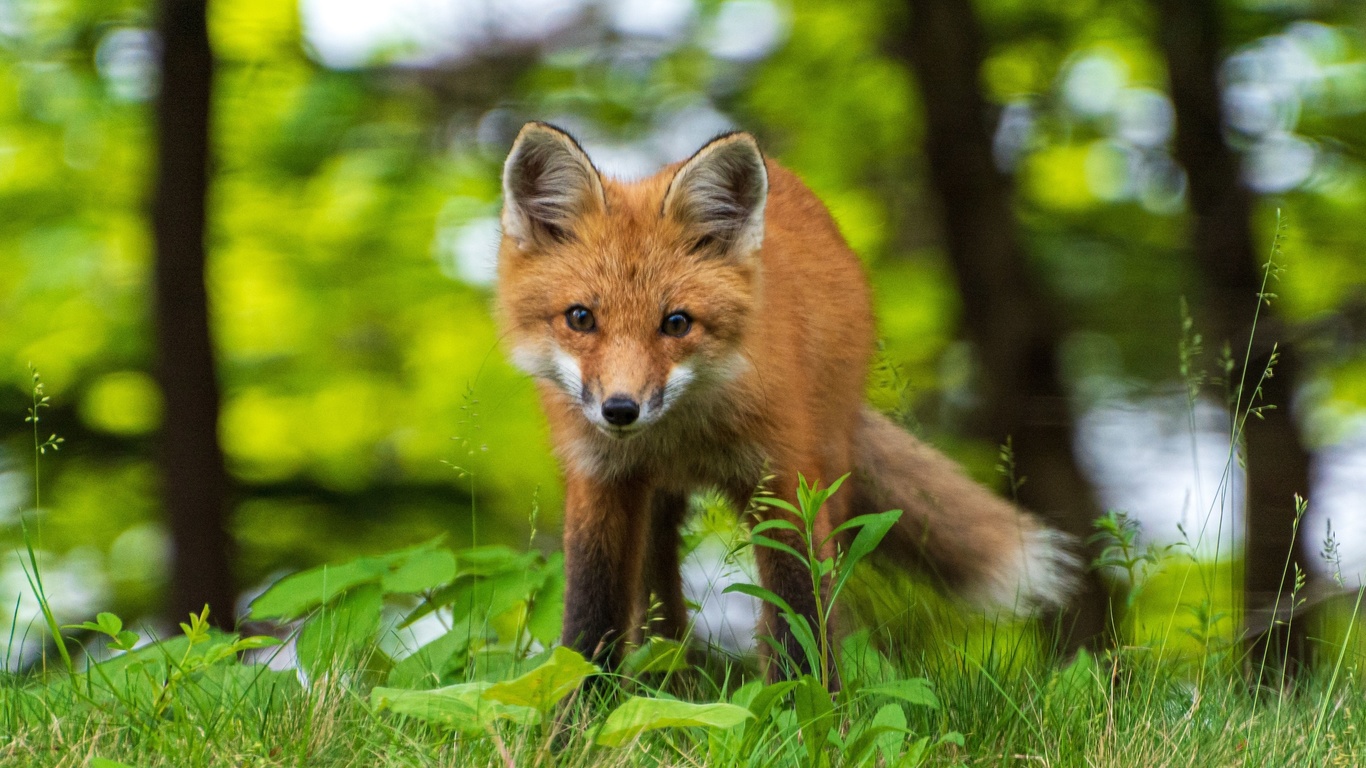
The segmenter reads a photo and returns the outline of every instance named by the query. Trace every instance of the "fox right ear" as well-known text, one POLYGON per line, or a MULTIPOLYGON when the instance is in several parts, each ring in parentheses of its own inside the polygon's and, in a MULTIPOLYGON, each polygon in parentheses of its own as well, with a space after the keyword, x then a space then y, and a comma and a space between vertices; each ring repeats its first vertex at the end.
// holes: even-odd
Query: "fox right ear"
POLYGON ((753 136, 746 133, 731 133, 713 139, 680 167, 667 189, 662 211, 685 225, 698 244, 695 249, 709 248, 746 257, 761 246, 764 238, 764 214, 768 189, 767 172, 764 159, 753 136))
POLYGON ((583 150, 569 134, 546 123, 530 122, 521 129, 505 163, 502 177, 504 204, 501 220, 504 233, 524 245, 563 242, 572 238, 572 224, 584 214, 605 208, 605 198, 600 176, 583 150))

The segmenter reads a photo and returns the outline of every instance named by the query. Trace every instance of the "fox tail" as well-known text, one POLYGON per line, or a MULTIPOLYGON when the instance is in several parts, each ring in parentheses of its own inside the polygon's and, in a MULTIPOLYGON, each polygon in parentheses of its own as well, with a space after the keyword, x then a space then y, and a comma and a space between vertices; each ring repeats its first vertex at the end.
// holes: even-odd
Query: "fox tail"
POLYGON ((947 589, 972 601, 1022 614, 1063 606, 1074 590, 1079 560, 1072 551, 1072 537, 1048 527, 1029 514, 967 477, 956 464, 867 406, 861 412, 855 436, 852 515, 899 509, 904 513, 884 539, 877 552, 897 564, 931 574, 947 589))

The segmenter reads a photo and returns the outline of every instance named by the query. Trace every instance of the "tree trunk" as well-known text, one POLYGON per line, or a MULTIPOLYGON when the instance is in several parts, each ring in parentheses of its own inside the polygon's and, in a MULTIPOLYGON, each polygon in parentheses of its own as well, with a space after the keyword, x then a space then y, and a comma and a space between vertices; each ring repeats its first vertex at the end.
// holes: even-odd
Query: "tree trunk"
POLYGON ((208 604, 217 625, 232 626, 235 596, 229 554, 230 540, 225 527, 227 478, 217 434, 219 399, 209 321, 205 280, 206 203, 210 158, 210 115, 213 79, 213 59, 207 31, 206 0, 162 0, 158 25, 160 41, 160 90, 156 108, 157 160, 152 216, 155 251, 155 323, 157 343, 157 377, 165 400, 160 449, 162 496, 174 547, 168 609, 169 616, 180 619, 208 604))
MULTIPOLYGON (((1075 427, 1059 368, 1060 321, 1031 270, 1016 233, 1009 183, 994 164, 987 106, 979 88, 982 34, 971 0, 908 0, 911 17, 904 53, 919 81, 927 124, 925 149, 932 183, 940 201, 947 250, 963 301, 964 328, 979 357, 982 404, 974 431, 997 442, 1012 439, 1018 474, 1027 478, 1019 490, 1020 501, 1084 543, 1092 533, 1098 505, 1092 488, 1077 465, 1073 446, 1075 427)), ((1069 649, 1102 641, 1109 628, 1109 595, 1095 573, 1088 569, 1073 609, 1064 618, 1064 641, 1069 649)), ((1083 554, 1089 565, 1096 552, 1083 554)))
MULTIPOLYGON (((1212 0, 1154 0, 1158 12, 1160 41, 1166 60, 1177 125, 1175 148, 1177 158, 1186 169, 1193 222, 1191 240, 1203 288, 1201 319, 1214 346, 1228 341, 1239 366, 1247 350, 1270 244, 1256 245, 1251 228, 1252 193, 1242 184, 1239 159, 1223 140, 1222 96, 1218 84, 1221 42, 1218 4, 1212 0)), ((1294 347, 1281 347, 1273 378, 1264 383, 1261 400, 1250 402, 1270 355, 1272 343, 1283 337, 1279 326, 1263 307, 1243 384, 1242 405, 1274 404, 1274 410, 1263 411, 1264 419, 1248 418, 1244 438, 1248 482, 1244 593, 1245 615, 1263 612, 1279 599, 1285 611, 1296 564, 1303 566, 1296 536, 1294 494, 1307 494, 1309 457, 1290 411, 1298 362, 1294 347)), ((1293 673, 1305 660, 1305 621, 1300 616, 1288 628, 1273 626, 1269 632, 1249 638, 1248 660, 1260 677, 1263 658, 1270 662, 1288 659, 1287 671, 1293 673)))

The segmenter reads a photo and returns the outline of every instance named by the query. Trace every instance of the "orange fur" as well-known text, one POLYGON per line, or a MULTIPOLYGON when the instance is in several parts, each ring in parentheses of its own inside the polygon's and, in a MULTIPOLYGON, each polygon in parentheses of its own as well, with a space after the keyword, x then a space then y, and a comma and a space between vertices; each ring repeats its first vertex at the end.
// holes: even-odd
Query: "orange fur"
MULTIPOLYGON (((523 129, 505 167, 504 235, 499 256, 499 313, 514 360, 536 378, 567 484, 565 531, 567 585, 564 642, 610 662, 614 640, 628 633, 643 581, 661 594, 665 633, 681 636, 686 619, 677 573, 677 532, 689 492, 718 487, 742 510, 766 471, 775 475, 769 490, 794 503, 798 473, 824 484, 857 469, 851 490, 835 494, 823 510, 820 527, 825 532, 850 516, 887 504, 908 510, 891 543, 906 562, 917 562, 965 589, 1006 589, 1012 567, 1029 573, 1029 546, 1044 529, 1012 506, 965 479, 942 457, 863 408, 864 381, 875 344, 869 285, 825 207, 795 175, 762 156, 747 133, 719 137, 685 163, 677 163, 642 181, 624 182, 601 176, 572 138, 552 127, 533 122, 523 129), (636 405, 639 415, 626 425, 611 421, 608 401, 636 405), (669 334, 663 324, 677 311, 691 319, 685 333, 669 334)), ((762 583, 805 613, 814 610, 809 576, 795 559, 761 548, 756 552, 762 583)), ((802 657, 784 623, 766 607, 763 630, 776 636, 793 659, 802 657)), ((1051 548, 1042 553, 1047 564, 1066 566, 1065 557, 1051 548)))

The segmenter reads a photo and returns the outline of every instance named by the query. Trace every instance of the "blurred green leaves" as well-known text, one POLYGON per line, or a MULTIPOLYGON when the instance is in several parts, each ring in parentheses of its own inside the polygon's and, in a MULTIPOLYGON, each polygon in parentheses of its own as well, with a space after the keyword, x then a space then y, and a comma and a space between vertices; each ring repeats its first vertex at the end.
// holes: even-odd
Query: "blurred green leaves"
MULTIPOLYGON (((820 194, 871 272, 887 363, 898 370, 899 392, 874 384, 874 401, 918 417, 929 432, 951 432, 974 393, 972 352, 954 342, 961 305, 940 248, 936 206, 923 181, 918 87, 900 61, 905 5, 884 0, 799 0, 778 5, 784 41, 756 62, 715 57, 706 44, 721 3, 699 3, 693 24, 670 41, 604 34, 538 51, 495 46, 485 58, 333 71, 309 53, 296 4, 279 0, 211 3, 211 34, 218 58, 209 280, 223 394, 221 440, 240 493, 235 523, 243 583, 258 583, 281 567, 375 554, 439 532, 462 544, 520 544, 535 488, 552 532, 562 499, 533 383, 503 361, 486 287, 469 264, 496 226, 501 158, 519 122, 533 117, 562 121, 610 157, 633 157, 644 167, 691 151, 689 132, 746 127, 820 194), (470 474, 459 478, 441 460, 452 460, 470 474)), ((49 466, 52 509, 42 546, 93 562, 161 562, 150 437, 160 422, 148 314, 150 148, 149 3, 55 0, 19 6, 0 43, 0 413, 16 415, 0 449, 0 473, 15 460, 28 361, 45 372, 68 450, 49 466)), ((1043 6, 1011 0, 978 0, 989 38, 982 86, 1019 134, 1000 134, 1002 172, 1013 176, 1022 231, 1032 260, 1079 334, 1068 375, 1159 381, 1172 376, 1178 297, 1192 283, 1182 264, 1187 224, 1180 207, 1145 203, 1138 169, 1169 152, 1166 143, 1122 150, 1125 98, 1167 89, 1144 1, 1043 6), (1083 115, 1069 106, 1069 87, 1094 62, 1118 78, 1113 106, 1083 115)), ((1287 210, 1286 273, 1278 291, 1286 317, 1318 322, 1366 291, 1366 234, 1354 225, 1366 196, 1360 113, 1366 109, 1366 43, 1348 12, 1330 3, 1296 19, 1229 5, 1234 51, 1296 46, 1306 67, 1294 129, 1316 149, 1306 183, 1265 200, 1287 210)), ((1325 365, 1323 436, 1366 399, 1360 351, 1336 351, 1325 365)), ((110 577, 114 607, 131 617, 152 609, 159 584, 124 568, 110 577)), ((552 621, 532 608, 532 625, 552 621)))

